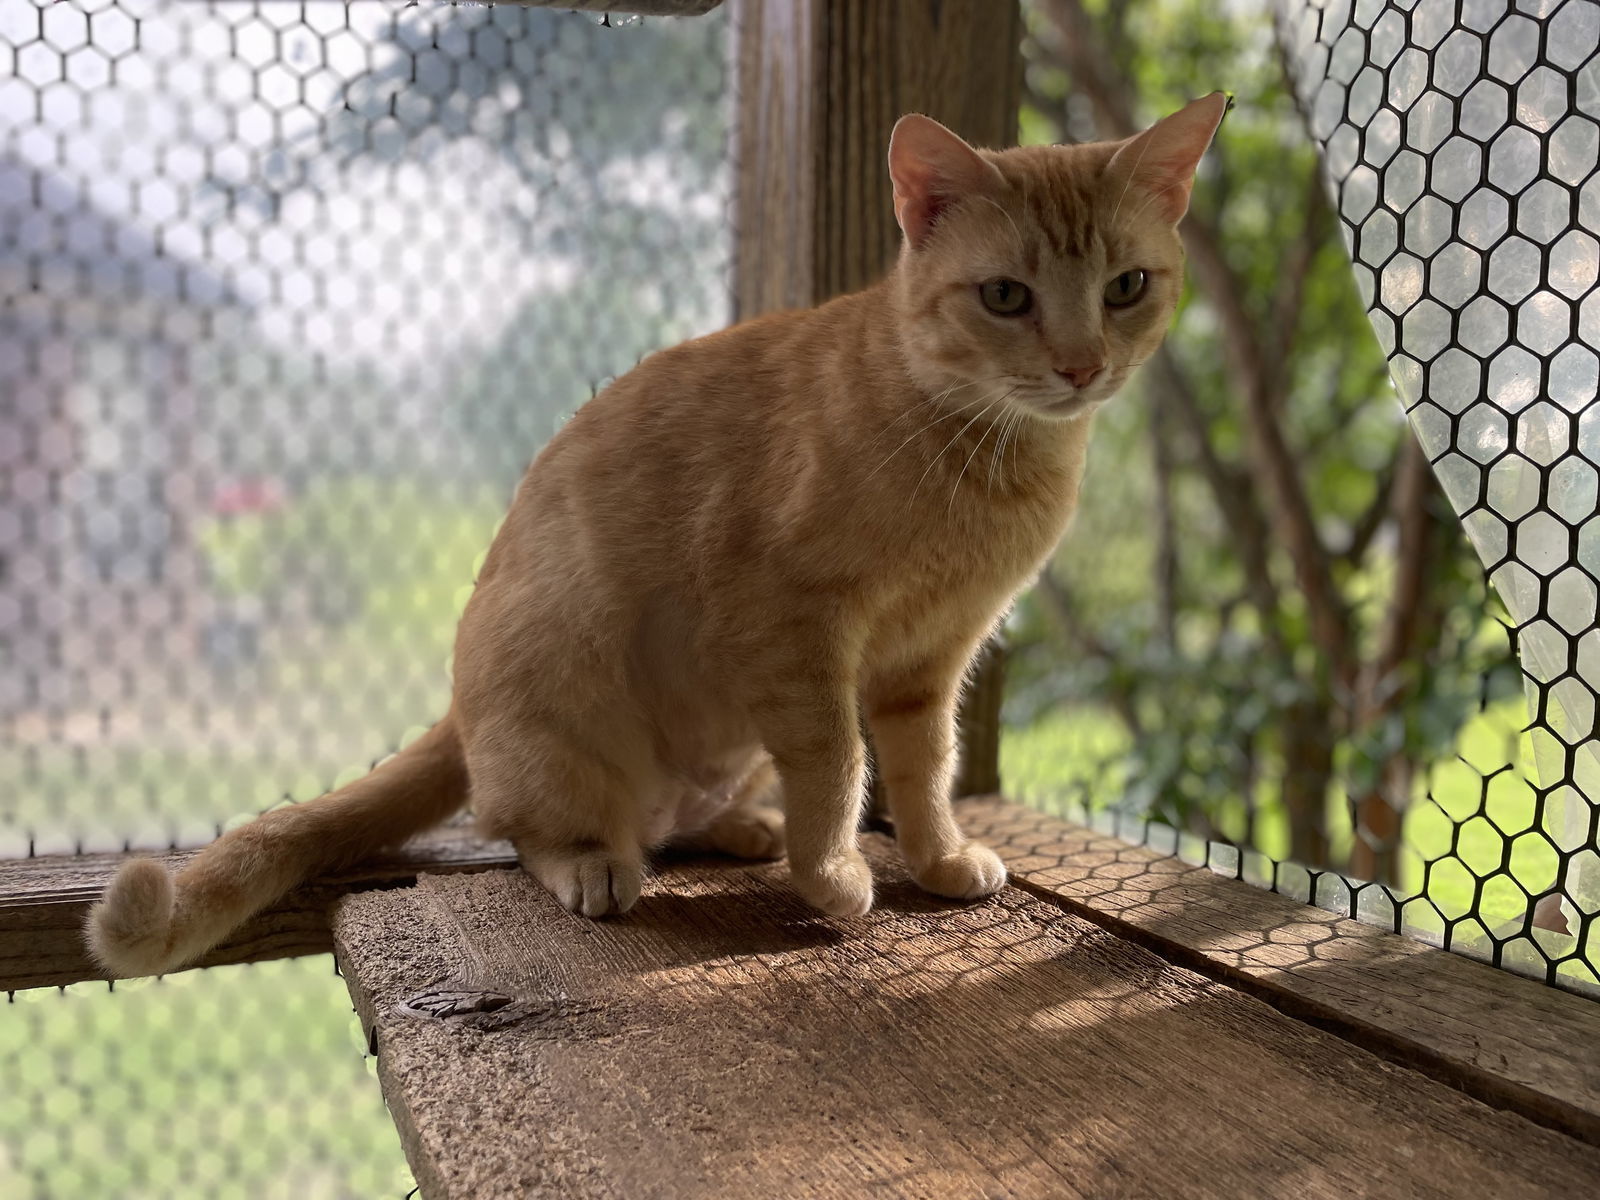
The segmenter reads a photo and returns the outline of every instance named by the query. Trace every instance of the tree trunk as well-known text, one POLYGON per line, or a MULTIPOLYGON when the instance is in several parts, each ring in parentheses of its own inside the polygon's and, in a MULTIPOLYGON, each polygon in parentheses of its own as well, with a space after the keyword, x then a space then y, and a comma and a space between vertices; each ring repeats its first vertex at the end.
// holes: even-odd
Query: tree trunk
POLYGON ((1375 786, 1367 794, 1354 799, 1355 835, 1347 871, 1355 878, 1393 885, 1398 884, 1403 816, 1409 797, 1416 766, 1405 754, 1394 754, 1383 763, 1375 786))
POLYGON ((1307 867, 1324 868, 1332 865, 1327 830, 1327 802, 1333 775, 1336 716, 1331 699, 1324 695, 1296 702, 1285 711, 1282 724, 1284 769, 1282 797, 1289 823, 1289 858, 1307 867))

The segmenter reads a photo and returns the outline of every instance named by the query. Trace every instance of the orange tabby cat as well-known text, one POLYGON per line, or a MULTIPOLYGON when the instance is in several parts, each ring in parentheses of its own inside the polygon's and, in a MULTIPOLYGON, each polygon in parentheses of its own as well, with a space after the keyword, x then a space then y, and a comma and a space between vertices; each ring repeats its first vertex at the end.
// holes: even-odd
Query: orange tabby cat
POLYGON ((88 939, 99 962, 119 976, 159 972, 190 961, 299 882, 415 834, 471 801, 485 833, 511 839, 522 863, 564 906, 594 917, 626 911, 638 899, 647 852, 672 840, 751 858, 789 855, 793 885, 821 911, 845 915, 870 909, 873 879, 855 841, 863 796, 862 717, 870 729, 901 850, 917 883, 939 896, 975 899, 1001 888, 1006 873, 994 852, 963 837, 950 808, 957 698, 974 653, 1053 550, 1075 508, 1092 415, 1160 344, 1181 290, 1182 253, 1175 227, 1187 207, 1193 174, 1226 109, 1222 93, 1201 98, 1128 142, 981 152, 925 116, 905 116, 894 128, 888 161, 904 243, 897 267, 879 284, 811 310, 767 316, 653 355, 585 405, 535 460, 494 543, 458 629, 453 706, 442 722, 363 779, 310 803, 276 810, 220 838, 172 878, 153 860, 126 863, 89 919, 88 939), (787 823, 766 803, 780 788, 787 823))

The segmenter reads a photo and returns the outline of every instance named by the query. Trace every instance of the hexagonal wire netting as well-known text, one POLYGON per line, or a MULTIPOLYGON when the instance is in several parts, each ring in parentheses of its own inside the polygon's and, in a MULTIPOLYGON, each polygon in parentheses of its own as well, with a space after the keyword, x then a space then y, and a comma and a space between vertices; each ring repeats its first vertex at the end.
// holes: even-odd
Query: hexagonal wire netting
MULTIPOLYGON (((647 351, 727 322, 727 18, 642 22, 512 6, 411 5, 397 0, 171 3, 155 0, 16 0, 0 6, 0 780, 0 856, 196 844, 277 801, 308 798, 362 769, 444 709, 452 629, 481 555, 526 463, 567 413, 647 351)), ((203 972, 107 998, 103 986, 18 998, 0 1023, 0 1063, 15 1086, 0 1090, 0 1194, 367 1195, 403 1191, 404 1165, 373 1085, 353 1056, 315 1076, 316 1052, 348 1022, 327 959, 203 972)))
MULTIPOLYGON (((1441 940, 1556 981, 1593 984, 1600 975, 1600 777, 1594 706, 1600 681, 1600 636, 1595 620, 1600 561, 1600 406, 1596 402, 1600 357, 1600 6, 1584 0, 1412 0, 1278 0, 1278 33, 1311 134, 1319 144, 1361 293, 1414 430, 1514 623, 1530 718, 1520 755, 1486 770, 1464 758, 1457 773, 1477 774, 1476 803, 1459 812, 1435 790, 1422 801, 1443 811, 1457 833, 1430 853, 1429 870, 1470 872, 1472 911, 1446 915, 1441 940), (1477 919, 1491 893, 1506 893, 1518 915, 1497 927, 1477 919), (1474 858, 1457 853, 1469 821, 1491 830, 1487 852, 1474 858), (1527 788, 1532 804, 1495 804, 1499 785, 1527 788)), ((1400 924, 1429 901, 1401 896, 1400 924)))
MULTIPOLYGON (((564 415, 642 353, 726 320, 725 17, 601 27, 592 17, 513 7, 410 6, 398 0, 170 4, 155 0, 21 0, 0 7, 0 586, 0 855, 196 843, 271 803, 310 796, 362 769, 445 703, 449 639, 476 562, 525 463, 564 415)), ((1596 262, 1596 10, 1592 4, 1322 4, 1280 0, 1301 97, 1327 159, 1365 293, 1416 428, 1517 622, 1534 723, 1525 773, 1513 728, 1508 753, 1441 764, 1426 797, 1449 832, 1419 853, 1431 875, 1460 874, 1470 899, 1462 910, 1137 824, 1140 835, 1261 883, 1554 978, 1594 981, 1600 863, 1595 862, 1594 593, 1596 262), (1501 783, 1533 802, 1496 805, 1501 783)), ((111 999, 87 986, 19 1000, 0 1027, 0 1059, 23 1085, 0 1092, 0 1193, 347 1196, 400 1188, 405 1168, 368 1077, 337 1078, 322 1021, 339 989, 323 959, 191 974, 111 999)))

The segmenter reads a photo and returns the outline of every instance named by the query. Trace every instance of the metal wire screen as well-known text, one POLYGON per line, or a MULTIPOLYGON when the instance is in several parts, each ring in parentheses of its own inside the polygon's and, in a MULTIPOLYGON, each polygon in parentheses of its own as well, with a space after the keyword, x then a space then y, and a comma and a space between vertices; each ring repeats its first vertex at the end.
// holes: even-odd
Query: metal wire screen
POLYGON ((1101 414, 1076 530, 1013 624, 1021 649, 1004 770, 1007 790, 1245 879, 1572 988, 1600 984, 1600 777, 1593 714, 1600 680, 1597 355, 1600 339, 1599 8, 1590 0, 1277 0, 1275 25, 1258 11, 1201 4, 1043 0, 1031 6, 1029 133, 1035 141, 1117 136, 1220 83, 1240 94, 1197 185, 1189 227, 1192 303, 1133 395, 1101 414), (1444 490, 1435 516, 1429 470, 1444 490))
POLYGON ((7 304, 0 318, 0 489, 0 774, 21 786, 0 819, 0 854, 194 843, 284 797, 306 798, 365 765, 444 709, 453 619, 515 480, 561 418, 646 351, 726 321, 724 26, 717 18, 605 28, 585 14, 371 3, 7 4, 0 25, 12 72, 0 85, 0 262, 7 304))
POLYGON ((1600 368, 1600 170, 1600 6, 1553 0, 1508 7, 1471 0, 1423 0, 1408 6, 1284 1, 1280 34, 1293 54, 1292 75, 1314 138, 1321 144, 1359 288, 1412 426, 1512 619, 1527 691, 1533 804, 1519 810, 1494 805, 1495 782, 1486 779, 1478 811, 1451 815, 1458 828, 1485 820, 1499 837, 1501 854, 1453 861, 1474 874, 1479 895, 1511 883, 1526 892, 1527 925, 1490 934, 1496 958, 1517 938, 1531 939, 1554 972, 1568 959, 1586 965, 1590 982, 1600 967, 1600 853, 1595 696, 1600 683, 1600 633, 1596 629, 1596 582, 1600 577, 1600 519, 1596 518, 1600 431, 1596 381, 1600 368))
MULTIPOLYGON (((308 798, 362 770, 444 709, 454 621, 516 479, 565 414, 646 352, 727 322, 726 18, 636 22, 546 10, 375 1, 164 3, 159 0, 20 0, 0 6, 0 800, 0 856, 196 844, 277 801, 308 798)), ((200 975, 127 996, 100 988, 5 1010, 0 1106, 0 1194, 374 1195, 400 1159, 373 1087, 346 1117, 292 1060, 325 1053, 311 1019, 339 990, 326 961, 200 975), (294 1162, 294 1170, 258 1169, 263 1152, 294 1162)))

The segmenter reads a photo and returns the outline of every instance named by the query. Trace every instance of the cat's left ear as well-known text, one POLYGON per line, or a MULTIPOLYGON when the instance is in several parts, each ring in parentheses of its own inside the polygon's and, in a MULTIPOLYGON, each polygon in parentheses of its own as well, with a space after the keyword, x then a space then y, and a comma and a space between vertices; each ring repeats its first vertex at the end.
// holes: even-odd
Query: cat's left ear
POLYGON ((955 133, 927 116, 909 113, 898 120, 891 135, 888 162, 893 187, 896 218, 912 248, 925 244, 942 212, 963 197, 1002 183, 998 170, 955 133))
POLYGON ((1196 100, 1122 144, 1109 162, 1108 175, 1151 196, 1150 209, 1175 225, 1188 209, 1195 172, 1231 103, 1226 93, 1219 91, 1196 100))

